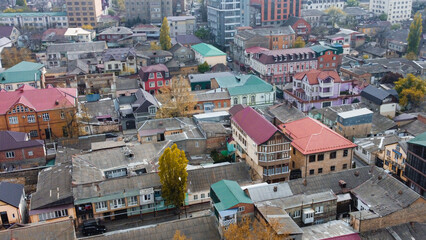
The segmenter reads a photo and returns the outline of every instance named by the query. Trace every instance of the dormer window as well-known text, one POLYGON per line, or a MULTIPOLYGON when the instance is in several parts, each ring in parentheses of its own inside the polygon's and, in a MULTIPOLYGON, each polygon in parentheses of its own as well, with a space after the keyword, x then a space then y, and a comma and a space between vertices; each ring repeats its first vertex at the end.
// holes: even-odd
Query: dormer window
POLYGON ((163 77, 161 73, 162 72, 157 72, 156 74, 157 78, 162 78, 163 77))
POLYGON ((154 73, 150 73, 149 75, 149 79, 154 79, 155 78, 154 73))

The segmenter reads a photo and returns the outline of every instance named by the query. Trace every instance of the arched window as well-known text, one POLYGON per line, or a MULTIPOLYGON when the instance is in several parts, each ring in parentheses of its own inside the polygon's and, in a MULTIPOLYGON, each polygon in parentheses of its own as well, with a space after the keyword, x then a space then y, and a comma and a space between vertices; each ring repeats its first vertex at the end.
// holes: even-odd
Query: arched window
POLYGON ((242 99, 242 104, 245 104, 246 106, 247 102, 247 97, 244 96, 242 99))
POLYGON ((256 100, 255 101, 255 96, 253 96, 255 95, 251 96, 251 102, 249 103, 254 104, 255 104, 256 100))
POLYGON ((238 104, 238 98, 234 98, 234 105, 238 104))

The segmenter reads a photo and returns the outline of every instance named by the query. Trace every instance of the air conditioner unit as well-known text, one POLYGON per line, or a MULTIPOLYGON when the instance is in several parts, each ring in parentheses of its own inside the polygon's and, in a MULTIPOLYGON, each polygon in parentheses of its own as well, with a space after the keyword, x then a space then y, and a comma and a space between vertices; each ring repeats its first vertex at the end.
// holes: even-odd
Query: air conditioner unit
POLYGON ((43 117, 41 116, 43 115, 38 115, 39 118, 43 117))
POLYGON ((21 117, 25 119, 27 117, 25 115, 21 117))

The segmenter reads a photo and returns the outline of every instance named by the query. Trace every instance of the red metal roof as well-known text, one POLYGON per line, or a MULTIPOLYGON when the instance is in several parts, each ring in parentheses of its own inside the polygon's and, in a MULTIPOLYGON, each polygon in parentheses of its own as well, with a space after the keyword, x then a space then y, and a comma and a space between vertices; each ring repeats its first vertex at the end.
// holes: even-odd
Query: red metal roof
POLYGON ((265 142, 271 138, 279 129, 270 122, 260 114, 250 107, 246 107, 239 111, 233 116, 232 115, 232 119, 254 142, 259 145, 265 142))
POLYGON ((324 71, 313 69, 315 70, 310 70, 308 71, 295 74, 294 78, 298 80, 302 80, 304 77, 306 75, 310 85, 314 85, 319 84, 318 79, 325 79, 328 77, 329 77, 333 78, 335 83, 342 82, 340 77, 336 71, 331 71, 333 70, 328 71, 324 71))
POLYGON ((163 64, 155 64, 157 65, 153 65, 141 67, 141 69, 144 73, 157 72, 162 72, 160 71, 168 72, 168 68, 163 64))
POLYGON ((248 53, 256 53, 264 51, 268 51, 269 49, 257 46, 253 46, 255 47, 246 48, 245 51, 248 53))
POLYGON ((308 117, 280 125, 280 129, 287 135, 292 139, 292 146, 299 150, 303 154, 305 155, 336 150, 356 147, 356 145, 350 141, 329 128, 325 125, 318 121, 309 117, 308 117))
POLYGON ((28 85, 24 85, 15 91, 7 92, 0 92, 0 114, 4 114, 11 109, 14 105, 19 103, 37 111, 42 111, 67 107, 75 106, 75 99, 77 96, 77 90, 74 88, 53 88, 51 87, 43 89, 36 89, 28 85))

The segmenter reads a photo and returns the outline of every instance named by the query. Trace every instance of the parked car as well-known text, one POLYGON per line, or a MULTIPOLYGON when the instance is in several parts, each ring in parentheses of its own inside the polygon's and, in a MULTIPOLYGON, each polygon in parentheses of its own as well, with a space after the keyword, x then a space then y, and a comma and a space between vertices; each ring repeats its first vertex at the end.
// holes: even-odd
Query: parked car
POLYGON ((226 58, 228 62, 232 62, 233 61, 231 57, 227 56, 229 57, 226 58))
POLYGON ((106 228, 104 225, 100 225, 99 221, 97 220, 88 220, 84 222, 83 223, 82 231, 83 235, 87 236, 101 234, 106 232, 106 228))
POLYGON ((114 133, 105 133, 105 137, 108 138, 114 138, 118 137, 118 135, 114 133))

